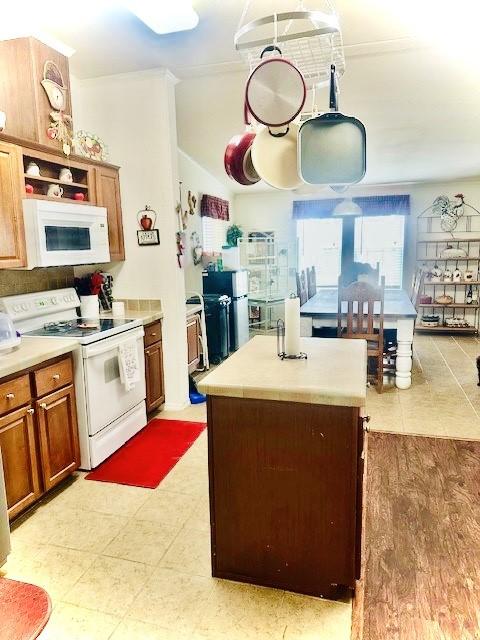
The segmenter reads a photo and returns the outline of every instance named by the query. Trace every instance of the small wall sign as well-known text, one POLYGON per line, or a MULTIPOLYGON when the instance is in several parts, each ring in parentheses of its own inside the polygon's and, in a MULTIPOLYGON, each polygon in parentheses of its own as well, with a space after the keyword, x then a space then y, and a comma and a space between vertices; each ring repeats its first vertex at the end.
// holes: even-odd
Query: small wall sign
POLYGON ((138 246, 145 246, 158 245, 160 244, 159 229, 152 229, 150 230, 138 230, 137 234, 138 246))
POLYGON ((137 220, 141 229, 137 231, 137 240, 139 246, 146 246, 159 245, 160 243, 159 230, 155 228, 157 217, 157 213, 146 204, 145 208, 137 213, 137 220))

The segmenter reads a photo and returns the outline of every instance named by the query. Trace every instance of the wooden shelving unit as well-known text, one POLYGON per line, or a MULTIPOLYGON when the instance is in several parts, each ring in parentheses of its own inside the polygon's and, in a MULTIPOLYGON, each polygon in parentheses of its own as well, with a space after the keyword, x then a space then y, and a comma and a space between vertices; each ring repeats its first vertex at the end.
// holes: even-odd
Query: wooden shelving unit
POLYGON ((25 198, 43 199, 55 201, 63 200, 78 203, 88 203, 95 202, 95 181, 93 175, 93 169, 87 165, 72 161, 67 158, 59 158, 36 150, 24 149, 23 156, 24 173, 23 177, 25 185, 30 184, 34 191, 30 194, 26 193, 25 198), (54 198, 46 195, 48 188, 52 184, 58 184, 63 190, 62 198, 54 198), (73 182, 67 182, 59 179, 60 172, 63 167, 68 167, 72 173, 73 182), (40 172, 39 176, 27 174, 27 168, 30 162, 34 162, 39 166, 40 172), (84 200, 77 200, 73 197, 76 192, 84 194, 84 200))
POLYGON ((417 303, 417 308, 421 312, 414 331, 428 333, 465 334, 477 334, 479 325, 480 275, 480 216, 473 211, 468 211, 458 221, 457 227, 452 233, 442 232, 439 216, 431 214, 419 216, 417 220, 417 266, 423 268, 424 276, 418 299, 422 296, 431 296, 432 303, 417 303), (452 273, 457 269, 464 273, 468 270, 472 272, 474 279, 456 282, 433 279, 432 271, 436 266, 443 272, 448 269, 452 273), (433 315, 440 315, 440 327, 421 326, 421 315, 433 315), (458 327, 446 326, 446 320, 452 317, 462 317, 469 326, 458 327), (466 255, 458 258, 441 255, 448 246, 463 251, 466 255), (452 304, 441 304, 435 301, 442 295, 450 295, 453 299, 452 304), (472 287, 473 301, 469 305, 466 301, 467 292, 472 287))

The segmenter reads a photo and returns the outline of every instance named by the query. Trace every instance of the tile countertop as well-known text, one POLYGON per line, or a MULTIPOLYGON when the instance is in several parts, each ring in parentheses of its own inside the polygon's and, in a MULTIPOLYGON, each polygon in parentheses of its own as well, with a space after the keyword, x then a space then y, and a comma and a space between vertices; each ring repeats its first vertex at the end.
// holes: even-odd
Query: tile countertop
POLYGON ((301 350, 307 353, 308 360, 289 360, 281 361, 276 354, 277 350, 276 336, 256 336, 247 343, 198 383, 199 390, 203 393, 211 395, 320 404, 336 406, 350 406, 361 407, 365 406, 367 377, 366 366, 366 341, 360 340, 308 338, 301 338, 301 350))
POLYGON ((70 338, 61 338, 49 339, 32 337, 22 338, 21 344, 14 351, 0 355, 0 378, 2 378, 40 364, 48 360, 75 350, 78 346, 78 341, 70 338))

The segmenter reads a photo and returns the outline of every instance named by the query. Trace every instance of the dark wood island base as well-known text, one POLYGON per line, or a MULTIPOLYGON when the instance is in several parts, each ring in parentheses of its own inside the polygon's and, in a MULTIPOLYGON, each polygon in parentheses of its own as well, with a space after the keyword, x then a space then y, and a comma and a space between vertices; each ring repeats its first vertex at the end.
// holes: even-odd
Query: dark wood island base
POLYGON ((364 430, 360 407, 340 406, 208 395, 208 431, 212 564, 212 574, 216 577, 283 589, 309 595, 335 598, 345 593, 345 588, 353 589, 360 575, 363 456, 363 438, 364 430))

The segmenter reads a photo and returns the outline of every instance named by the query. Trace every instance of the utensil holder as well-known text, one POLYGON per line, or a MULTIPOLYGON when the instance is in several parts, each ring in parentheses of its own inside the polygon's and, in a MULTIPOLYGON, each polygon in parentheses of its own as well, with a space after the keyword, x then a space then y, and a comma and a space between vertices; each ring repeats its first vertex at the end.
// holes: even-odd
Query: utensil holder
POLYGON ((299 359, 307 359, 307 354, 303 352, 293 355, 288 355, 285 351, 285 322, 281 319, 277 319, 277 355, 281 360, 290 359, 294 360, 299 359))
POLYGON ((94 319, 99 318, 100 314, 99 307, 99 299, 98 295, 88 295, 86 296, 80 296, 80 303, 81 317, 87 319, 94 319))

